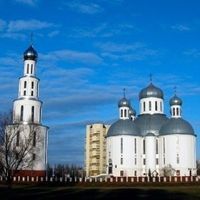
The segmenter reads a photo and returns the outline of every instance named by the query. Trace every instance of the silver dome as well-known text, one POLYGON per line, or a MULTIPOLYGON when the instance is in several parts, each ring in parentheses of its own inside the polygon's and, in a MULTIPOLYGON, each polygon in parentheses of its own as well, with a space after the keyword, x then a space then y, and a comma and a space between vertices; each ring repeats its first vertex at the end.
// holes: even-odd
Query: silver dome
POLYGON ((163 125, 161 129, 160 130, 160 135, 167 135, 176 134, 180 134, 195 135, 194 132, 194 131, 191 125, 185 120, 181 118, 173 118, 169 119, 167 123, 163 125))
POLYGON ((24 52, 24 60, 37 60, 38 55, 36 50, 34 49, 32 45, 30 45, 28 49, 24 52))
POLYGON ((108 137, 114 136, 127 135, 136 136, 140 136, 139 130, 135 124, 134 123, 134 122, 129 119, 124 120, 120 119, 119 120, 112 124, 108 131, 107 136, 108 137))
POLYGON ((151 83, 150 82, 149 86, 148 86, 140 91, 139 95, 139 99, 150 97, 154 97, 161 98, 163 99, 164 95, 163 96, 163 91, 159 88, 155 86, 151 83))
POLYGON ((125 106, 130 107, 130 103, 124 96, 118 103, 118 107, 124 107, 125 106))
POLYGON ((170 99, 169 104, 170 102, 170 106, 175 105, 180 105, 181 107, 182 103, 182 100, 176 95, 175 95, 170 99))
POLYGON ((140 130, 140 132, 141 136, 145 136, 149 133, 152 133, 156 135, 159 135, 160 128, 168 121, 168 118, 163 114, 153 114, 155 115, 147 114, 141 114, 136 118, 134 122, 140 130))

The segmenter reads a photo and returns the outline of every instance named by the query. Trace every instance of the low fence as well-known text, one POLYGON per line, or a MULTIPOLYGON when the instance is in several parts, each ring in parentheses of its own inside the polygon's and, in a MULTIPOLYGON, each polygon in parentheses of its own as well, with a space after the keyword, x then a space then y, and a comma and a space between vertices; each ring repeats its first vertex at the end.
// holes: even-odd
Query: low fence
MULTIPOLYGON (((13 182, 16 183, 65 183, 63 184, 71 183, 75 183, 79 184, 84 183, 187 183, 191 182, 196 183, 200 183, 200 176, 180 176, 160 177, 108 177, 101 178, 97 177, 93 178, 86 177, 82 178, 78 177, 32 177, 27 176, 27 177, 16 176, 18 177, 13 177, 13 182)), ((0 182, 5 182, 6 180, 5 178, 0 176, 0 182)))

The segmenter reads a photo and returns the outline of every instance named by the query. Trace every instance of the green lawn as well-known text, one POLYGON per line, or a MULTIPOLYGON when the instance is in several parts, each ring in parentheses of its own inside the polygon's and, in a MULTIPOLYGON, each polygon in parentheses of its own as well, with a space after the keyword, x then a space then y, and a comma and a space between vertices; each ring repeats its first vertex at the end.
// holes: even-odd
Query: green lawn
POLYGON ((171 186, 151 186, 119 187, 70 187, 58 186, 60 187, 54 186, 25 186, 19 185, 12 188, 13 189, 8 189, 4 186, 0 186, 0 200, 17 199, 23 200, 24 199, 29 200, 33 199, 37 200, 44 199, 59 199, 57 200, 66 199, 70 200, 77 199, 85 200, 102 199, 106 200, 115 199, 126 200, 123 198, 127 198, 135 200, 138 199, 145 199, 166 200, 170 199, 174 200, 178 199, 185 200, 185 199, 194 200, 200 199, 200 185, 188 186, 190 185, 184 186, 175 185, 171 186))

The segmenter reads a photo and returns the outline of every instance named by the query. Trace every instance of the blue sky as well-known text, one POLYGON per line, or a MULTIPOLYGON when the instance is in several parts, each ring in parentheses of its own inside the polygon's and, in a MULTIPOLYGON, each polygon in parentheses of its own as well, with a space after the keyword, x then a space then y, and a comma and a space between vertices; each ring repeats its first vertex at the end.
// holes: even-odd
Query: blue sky
MULTIPOLYGON (((200 98, 200 78, 199 74, 200 60, 200 15, 199 11, 200 1, 196 0, 185 1, 179 0, 109 0, 58 0, 54 1, 44 0, 0 0, 0 6, 0 112, 5 112, 12 108, 12 100, 17 98, 18 88, 18 78, 23 74, 23 64, 22 55, 24 51, 30 44, 30 33, 34 32, 34 45, 39 54, 37 76, 41 79, 40 86, 40 99, 44 102, 43 109, 43 124, 50 126, 49 139, 49 160, 50 164, 61 163, 72 163, 83 165, 84 155, 85 125, 89 123, 98 122, 110 123, 117 119, 118 115, 117 102, 122 96, 122 90, 126 87, 127 95, 138 114, 138 92, 149 84, 149 74, 153 73, 153 83, 165 92, 165 113, 169 116, 168 100, 173 94, 173 87, 177 86, 177 92, 183 101, 183 117, 193 125, 196 133, 200 136, 200 110, 199 106, 200 98)), ((200 160, 200 146, 198 141, 197 156, 200 160)))

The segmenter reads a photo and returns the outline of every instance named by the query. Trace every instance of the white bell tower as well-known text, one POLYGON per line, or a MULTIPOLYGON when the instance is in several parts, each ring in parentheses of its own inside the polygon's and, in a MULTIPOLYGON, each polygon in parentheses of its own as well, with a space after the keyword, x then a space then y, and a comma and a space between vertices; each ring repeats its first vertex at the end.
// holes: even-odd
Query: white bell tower
POLYGON ((33 47, 33 45, 30 45, 23 55, 24 59, 24 71, 23 75, 19 80, 18 98, 13 102, 13 125, 8 126, 10 127, 18 125, 20 126, 18 135, 19 134, 18 138, 22 140, 25 136, 28 137, 34 137, 32 145, 33 145, 33 150, 27 155, 33 159, 32 163, 33 163, 31 167, 27 167, 20 169, 26 176, 44 176, 45 174, 47 162, 48 132, 48 127, 43 125, 41 121, 42 107, 42 101, 39 100, 39 80, 36 76, 36 66, 38 55, 36 51, 33 47))

